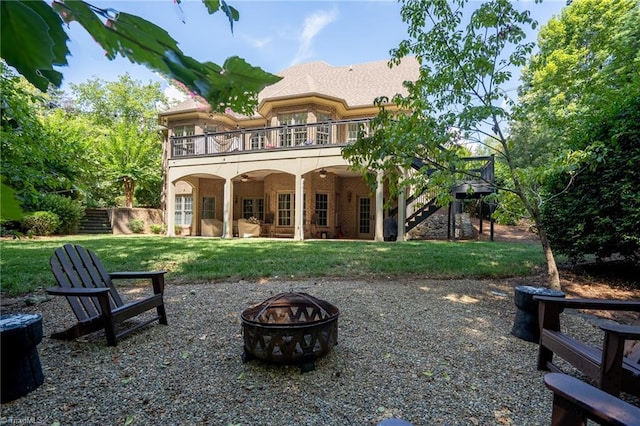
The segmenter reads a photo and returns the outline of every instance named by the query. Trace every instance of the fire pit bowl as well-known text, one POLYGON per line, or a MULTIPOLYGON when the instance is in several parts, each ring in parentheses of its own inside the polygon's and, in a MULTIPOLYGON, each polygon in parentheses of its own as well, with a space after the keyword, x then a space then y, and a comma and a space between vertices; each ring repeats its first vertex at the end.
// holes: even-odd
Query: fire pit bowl
POLYGON ((288 292, 279 294, 244 310, 241 315, 244 344, 243 362, 256 358, 273 363, 296 364, 300 363, 302 372, 315 370, 315 359, 327 354, 333 346, 337 344, 337 322, 340 311, 334 305, 304 293, 288 292))

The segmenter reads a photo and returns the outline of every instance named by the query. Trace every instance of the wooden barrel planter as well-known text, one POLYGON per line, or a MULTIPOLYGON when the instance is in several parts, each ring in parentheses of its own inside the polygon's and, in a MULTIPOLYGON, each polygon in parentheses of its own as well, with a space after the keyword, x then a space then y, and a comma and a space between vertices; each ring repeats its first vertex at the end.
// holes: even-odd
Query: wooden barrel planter
POLYGON ((517 308, 514 323, 512 329, 511 334, 517 337, 530 342, 539 343, 540 337, 538 314, 538 302, 532 298, 536 296, 566 297, 562 291, 553 290, 541 287, 525 286, 515 287, 514 298, 514 302, 517 308))
POLYGON ((16 399, 32 391, 42 384, 44 380, 38 353, 37 346, 42 339, 42 316, 38 314, 9 314, 0 316, 1 361, 1 402, 5 403, 16 399))

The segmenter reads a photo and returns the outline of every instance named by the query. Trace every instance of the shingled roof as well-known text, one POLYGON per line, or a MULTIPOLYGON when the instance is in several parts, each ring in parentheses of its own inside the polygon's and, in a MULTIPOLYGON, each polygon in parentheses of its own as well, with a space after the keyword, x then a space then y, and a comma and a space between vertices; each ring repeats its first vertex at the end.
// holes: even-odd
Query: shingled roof
MULTIPOLYGON (((396 94, 408 94, 403 85, 404 81, 415 81, 419 76, 419 65, 416 59, 412 57, 405 57, 399 65, 389 68, 387 60, 383 60, 345 66, 335 67, 321 61, 293 65, 277 74, 284 78, 273 85, 268 86, 259 93, 258 100, 259 104, 274 99, 278 99, 316 95, 324 96, 343 101, 350 108, 372 105, 376 97, 385 96, 390 98, 396 94)), ((193 99, 189 99, 162 113, 165 115, 171 113, 207 109, 207 106, 193 99)), ((239 117, 236 113, 231 115, 239 117)))
POLYGON ((321 61, 294 65, 277 74, 283 76, 282 80, 262 90, 259 95, 259 103, 274 98, 283 98, 313 94, 318 94, 342 100, 350 107, 372 105, 377 97, 386 96, 390 98, 398 93, 407 94, 406 90, 403 86, 403 81, 416 81, 419 75, 419 65, 416 59, 412 57, 404 58, 400 65, 389 68, 387 59, 378 61, 345 66, 335 67, 321 61))

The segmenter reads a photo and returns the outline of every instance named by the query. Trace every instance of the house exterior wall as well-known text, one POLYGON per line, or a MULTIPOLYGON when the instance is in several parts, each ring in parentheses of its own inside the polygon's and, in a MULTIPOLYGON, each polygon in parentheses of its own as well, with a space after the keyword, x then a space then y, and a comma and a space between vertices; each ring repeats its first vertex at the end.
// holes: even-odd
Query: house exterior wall
MULTIPOLYGON (((173 110, 160 114, 160 124, 167 129, 165 147, 166 217, 169 236, 174 232, 176 198, 186 193, 193 196, 193 219, 189 233, 200 235, 203 200, 206 196, 215 198, 215 220, 223 221, 223 238, 231 238, 234 234, 235 224, 243 215, 243 199, 264 200, 262 233, 271 236, 292 236, 296 239, 315 237, 368 238, 382 241, 383 202, 385 195, 381 176, 376 191, 369 188, 358 172, 354 172, 342 155, 342 146, 354 140, 348 129, 356 127, 368 130, 367 121, 379 112, 373 100, 380 96, 391 97, 405 90, 404 81, 417 79, 419 71, 418 61, 408 59, 408 64, 390 67, 383 61, 346 67, 332 67, 324 63, 300 64, 283 71, 283 80, 264 89, 259 95, 259 106, 252 117, 241 116, 228 111, 223 114, 213 113, 208 106, 189 100, 173 110), (295 205, 289 225, 279 224, 278 194, 291 194, 291 203, 295 205), (316 194, 326 196, 326 225, 317 223, 316 194), (301 114, 304 118, 286 126, 280 122, 282 115, 301 114), (193 126, 195 135, 185 135, 184 126, 193 126), (368 206, 367 215, 360 212, 361 204, 368 206), (361 225, 363 220, 370 225, 366 233, 361 225)), ((397 110, 396 106, 389 104, 387 110, 397 110)))

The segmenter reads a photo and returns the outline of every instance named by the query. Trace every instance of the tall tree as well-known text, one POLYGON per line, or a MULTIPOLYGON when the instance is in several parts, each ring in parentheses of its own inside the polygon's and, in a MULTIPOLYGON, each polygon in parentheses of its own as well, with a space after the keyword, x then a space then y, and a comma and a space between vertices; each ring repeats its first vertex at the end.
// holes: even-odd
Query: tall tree
POLYGON ((161 176, 161 138, 158 130, 157 121, 158 108, 165 100, 159 85, 155 83, 144 85, 131 79, 127 74, 115 82, 107 82, 97 79, 85 83, 71 86, 77 100, 78 113, 87 116, 94 126, 100 130, 100 134, 93 142, 94 157, 100 166, 96 174, 102 182, 117 183, 123 190, 125 207, 133 207, 136 186, 139 182, 153 180, 151 176, 161 176))
POLYGON ((409 168, 412 158, 419 156, 429 160, 438 170, 435 174, 422 173, 400 182, 398 187, 417 183, 439 190, 443 201, 450 199, 449 190, 461 175, 479 178, 461 166, 459 151, 461 145, 472 142, 483 145, 506 164, 507 178, 499 189, 501 193, 512 194, 519 199, 537 229, 547 262, 549 284, 553 289, 560 286, 558 270, 540 215, 540 207, 534 188, 538 183, 534 177, 540 175, 540 171, 519 167, 512 154, 513 142, 509 137, 508 126, 514 103, 506 86, 512 84, 513 73, 525 64, 535 44, 527 41, 524 27, 535 28, 537 24, 531 17, 529 11, 517 11, 509 0, 493 0, 480 4, 476 10, 471 10, 468 0, 404 0, 401 10, 402 19, 408 24, 408 38, 392 51, 392 65, 398 63, 404 56, 414 55, 421 64, 419 80, 407 84, 408 96, 396 96, 393 101, 407 112, 395 116, 382 109, 376 120, 377 130, 372 137, 360 140, 344 152, 356 164, 366 168, 380 169, 409 168))
POLYGON ((576 259, 588 254, 604 257, 616 252, 628 256, 639 255, 640 239, 637 230, 640 225, 640 177, 635 169, 640 153, 640 118, 638 114, 640 103, 640 5, 634 0, 582 0, 572 2, 559 17, 552 19, 539 33, 540 48, 525 71, 520 112, 527 121, 536 123, 535 129, 519 127, 517 134, 523 145, 542 152, 546 147, 545 141, 551 141, 569 156, 581 159, 571 171, 550 169, 550 178, 545 195, 550 197, 543 210, 543 217, 555 246, 562 252, 576 259))
MULTIPOLYGON (((46 94, 41 93, 22 77, 14 75, 4 64, 0 63, 1 77, 2 106, 0 148, 2 153, 1 168, 3 183, 14 189, 18 200, 27 208, 32 207, 41 193, 62 193, 75 196, 74 192, 78 179, 84 172, 87 163, 85 139, 71 136, 70 131, 73 127, 68 120, 55 121, 50 97, 46 94)), ((4 208, 11 205, 11 200, 4 200, 2 217, 5 217, 4 208)))

